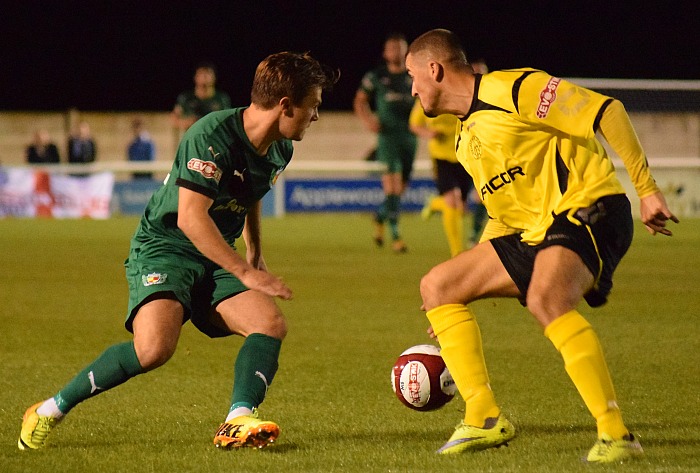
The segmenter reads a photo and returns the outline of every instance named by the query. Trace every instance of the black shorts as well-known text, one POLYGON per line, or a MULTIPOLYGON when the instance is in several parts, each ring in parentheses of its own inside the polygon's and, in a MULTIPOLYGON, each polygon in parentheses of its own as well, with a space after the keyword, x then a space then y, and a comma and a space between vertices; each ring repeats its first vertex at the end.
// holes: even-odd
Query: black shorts
POLYGON ((439 194, 443 194, 455 188, 460 188, 463 200, 466 200, 469 192, 473 186, 473 181, 471 177, 464 168, 460 162, 452 162, 441 159, 435 159, 436 169, 436 186, 439 194))
POLYGON ((624 194, 603 197, 590 207, 562 213, 554 216, 554 221, 548 230, 542 243, 532 246, 522 242, 519 233, 490 240, 504 266, 522 294, 521 303, 525 301, 534 266, 535 257, 540 250, 554 245, 563 246, 577 253, 596 279, 593 287, 584 297, 590 307, 598 307, 606 303, 611 289, 613 272, 630 246, 633 235, 633 222, 629 200, 624 194), (577 223, 569 220, 569 214, 577 223))

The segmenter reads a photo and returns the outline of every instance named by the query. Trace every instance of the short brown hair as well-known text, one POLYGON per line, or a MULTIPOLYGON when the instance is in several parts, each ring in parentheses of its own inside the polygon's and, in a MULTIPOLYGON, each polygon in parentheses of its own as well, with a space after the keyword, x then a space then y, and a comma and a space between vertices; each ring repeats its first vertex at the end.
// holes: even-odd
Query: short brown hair
POLYGON ((324 90, 330 89, 339 79, 340 72, 323 65, 306 53, 279 52, 271 55, 261 61, 256 70, 251 93, 251 102, 265 109, 271 109, 284 97, 289 97, 294 105, 299 105, 313 88, 320 87, 324 90))
POLYGON ((461 68, 469 66, 466 55, 456 35, 450 31, 445 29, 433 29, 421 35, 412 42, 409 47, 408 53, 414 55, 425 52, 430 55, 435 59, 450 64, 454 67, 461 68))

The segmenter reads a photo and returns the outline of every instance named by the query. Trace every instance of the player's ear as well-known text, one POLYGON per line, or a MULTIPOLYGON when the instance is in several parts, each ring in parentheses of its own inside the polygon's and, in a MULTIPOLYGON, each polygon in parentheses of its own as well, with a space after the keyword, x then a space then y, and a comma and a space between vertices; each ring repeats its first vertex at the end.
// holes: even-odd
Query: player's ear
POLYGON ((431 75, 433 79, 437 82, 441 82, 443 80, 444 76, 444 69, 443 65, 437 62, 431 62, 430 66, 431 70, 431 75))
POLYGON ((279 102, 282 112, 285 116, 291 117, 293 114, 293 108, 291 99, 288 97, 283 97, 279 102))

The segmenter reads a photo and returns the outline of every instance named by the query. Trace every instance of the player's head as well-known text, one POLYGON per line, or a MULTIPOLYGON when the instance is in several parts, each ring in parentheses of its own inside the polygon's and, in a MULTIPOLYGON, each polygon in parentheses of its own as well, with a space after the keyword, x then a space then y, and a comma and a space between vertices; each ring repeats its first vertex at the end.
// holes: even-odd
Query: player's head
POLYGON ((339 79, 339 71, 333 70, 317 61, 307 53, 280 52, 269 56, 262 61, 258 66, 255 73, 251 94, 251 103, 262 110, 270 110, 280 105, 283 114, 280 123, 280 130, 287 139, 300 140, 311 122, 318 120, 318 108, 321 103, 322 90, 329 90, 339 79))
POLYGON ((216 79, 216 68, 212 63, 208 62, 202 62, 196 67, 195 72, 194 79, 195 85, 200 86, 214 86, 216 79))
POLYGON ((471 74, 472 72, 463 49, 456 35, 449 30, 441 29, 436 29, 427 32, 415 39, 408 48, 406 63, 409 74, 413 80, 412 94, 419 98, 427 116, 435 116, 448 111, 443 109, 444 105, 442 98, 443 87, 446 75, 454 72, 471 74))
POLYGON ((404 35, 395 31, 394 33, 389 34, 385 40, 383 48, 383 57, 387 64, 396 66, 403 67, 408 46, 407 41, 404 35))

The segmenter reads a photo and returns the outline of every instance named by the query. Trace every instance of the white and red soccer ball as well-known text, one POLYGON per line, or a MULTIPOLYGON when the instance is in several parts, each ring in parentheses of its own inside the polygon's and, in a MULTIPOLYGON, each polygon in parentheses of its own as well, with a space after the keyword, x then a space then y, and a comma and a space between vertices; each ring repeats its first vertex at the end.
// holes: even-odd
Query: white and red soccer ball
POLYGON ((391 377, 393 391, 401 402, 409 408, 420 411, 431 411, 441 407, 454 398, 456 386, 440 354, 440 348, 433 345, 425 344, 411 347, 400 354, 392 370, 391 377))

